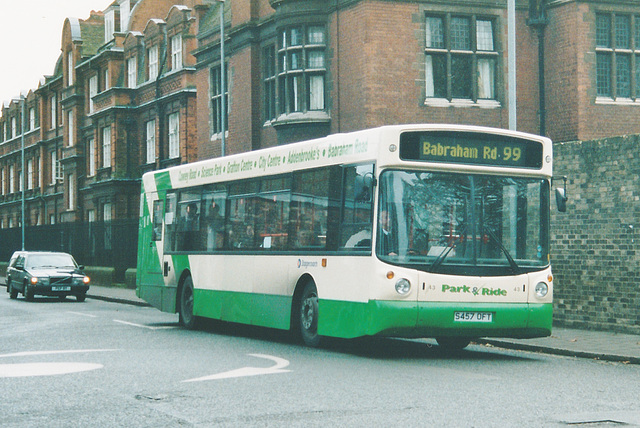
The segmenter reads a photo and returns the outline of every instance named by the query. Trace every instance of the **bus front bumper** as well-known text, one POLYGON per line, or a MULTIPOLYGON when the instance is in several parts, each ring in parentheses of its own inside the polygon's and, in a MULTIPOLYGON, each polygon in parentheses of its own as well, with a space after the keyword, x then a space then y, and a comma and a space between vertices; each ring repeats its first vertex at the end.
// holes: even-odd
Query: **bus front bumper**
POLYGON ((327 322, 319 333, 338 337, 381 336, 414 338, 451 336, 528 338, 545 337, 551 335, 553 304, 501 303, 488 303, 412 302, 374 301, 358 304, 347 304, 351 309, 344 308, 344 303, 320 300, 320 316, 327 315, 331 320, 324 318, 321 323, 327 322), (454 321, 455 312, 491 313, 491 322, 454 321))

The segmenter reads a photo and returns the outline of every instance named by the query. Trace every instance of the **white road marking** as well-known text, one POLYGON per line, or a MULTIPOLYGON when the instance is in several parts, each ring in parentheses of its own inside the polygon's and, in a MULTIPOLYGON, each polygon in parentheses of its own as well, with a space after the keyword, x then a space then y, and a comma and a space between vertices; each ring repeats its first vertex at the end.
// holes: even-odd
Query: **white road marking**
POLYGON ((215 380, 232 378, 252 376, 274 374, 290 372, 290 370, 285 370, 283 369, 291 364, 287 360, 280 358, 263 354, 247 354, 254 357, 268 359, 273 361, 276 363, 274 366, 266 368, 246 367, 221 373, 203 377, 181 381, 184 382, 194 382, 210 380, 215 380))
POLYGON ((157 326, 157 327, 139 324, 121 320, 113 319, 114 322, 123 324, 140 328, 143 328, 151 330, 172 329, 179 328, 176 326, 157 326))
POLYGON ((88 317, 97 318, 97 316, 95 315, 84 313, 71 311, 67 311, 67 313, 77 315, 88 317))
POLYGON ((82 349, 80 350, 67 350, 45 351, 28 351, 9 354, 0 355, 0 358, 19 357, 32 356, 61 354, 78 353, 103 352, 109 352, 118 351, 118 349, 82 349))
POLYGON ((0 364, 0 378, 26 377, 39 376, 48 376, 74 373, 99 369, 104 366, 100 364, 71 362, 67 363, 55 362, 57 363, 31 363, 9 364, 0 364))

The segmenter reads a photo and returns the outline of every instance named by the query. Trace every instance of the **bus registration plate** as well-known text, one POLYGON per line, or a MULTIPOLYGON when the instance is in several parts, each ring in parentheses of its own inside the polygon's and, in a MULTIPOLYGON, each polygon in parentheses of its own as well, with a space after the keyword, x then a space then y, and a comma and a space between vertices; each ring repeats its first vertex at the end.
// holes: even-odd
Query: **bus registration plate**
POLYGON ((454 312, 454 321, 461 322, 493 322, 493 313, 489 312, 454 312))

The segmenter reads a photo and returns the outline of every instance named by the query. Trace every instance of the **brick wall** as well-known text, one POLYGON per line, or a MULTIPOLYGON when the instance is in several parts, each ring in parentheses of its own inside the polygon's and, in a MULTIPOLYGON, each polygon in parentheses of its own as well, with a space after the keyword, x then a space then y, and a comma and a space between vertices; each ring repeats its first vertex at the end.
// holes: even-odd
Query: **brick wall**
POLYGON ((568 209, 566 213, 558 213, 552 210, 552 261, 555 279, 555 321, 564 325, 640 333, 640 213, 640 135, 634 135, 593 141, 558 143, 554 146, 556 163, 554 174, 568 176, 568 209))

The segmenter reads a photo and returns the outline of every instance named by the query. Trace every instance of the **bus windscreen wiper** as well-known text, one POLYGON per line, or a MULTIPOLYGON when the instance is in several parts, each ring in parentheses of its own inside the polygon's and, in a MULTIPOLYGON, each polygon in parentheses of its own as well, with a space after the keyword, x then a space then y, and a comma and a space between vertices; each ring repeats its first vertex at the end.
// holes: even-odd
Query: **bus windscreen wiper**
POLYGON ((502 243, 497 237, 492 230, 488 229, 486 230, 488 234, 498 245, 504 254, 508 261, 514 273, 518 273, 520 269, 518 265, 513 258, 510 253, 502 243))

